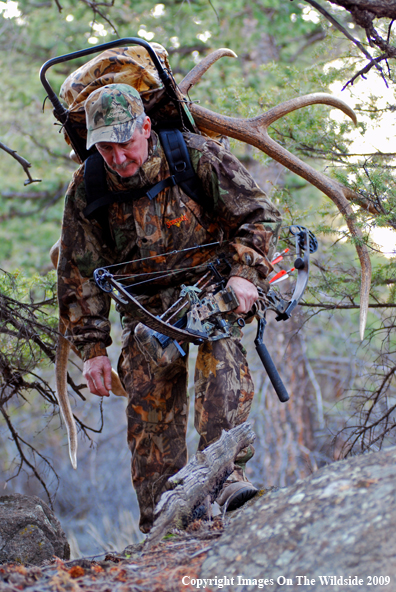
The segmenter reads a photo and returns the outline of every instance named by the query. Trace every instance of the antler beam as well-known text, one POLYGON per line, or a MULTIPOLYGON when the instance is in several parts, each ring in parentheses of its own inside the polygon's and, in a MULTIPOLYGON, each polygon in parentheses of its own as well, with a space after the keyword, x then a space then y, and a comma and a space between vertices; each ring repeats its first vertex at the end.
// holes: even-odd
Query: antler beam
POLYGON ((360 338, 363 340, 367 317, 371 279, 371 263, 363 235, 356 223, 354 213, 349 201, 353 200, 374 213, 373 207, 366 203, 363 198, 337 181, 328 177, 302 161, 271 138, 268 133, 268 127, 278 119, 295 110, 314 104, 325 104, 340 109, 356 123, 356 116, 353 110, 340 99, 324 93, 316 93, 289 100, 271 109, 262 115, 249 119, 234 118, 218 114, 194 103, 189 104, 190 110, 198 126, 217 133, 237 139, 256 147, 290 170, 303 178, 326 194, 335 204, 345 219, 351 234, 355 239, 355 244, 362 270, 362 277, 360 295, 360 338))
MULTIPOLYGON (((325 93, 315 93, 286 101, 257 117, 245 119, 229 117, 215 113, 194 103, 189 103, 189 108, 199 128, 207 130, 242 141, 256 147, 266 154, 322 191, 333 201, 345 219, 348 227, 355 240, 355 244, 362 271, 362 275, 360 295, 360 337, 363 341, 367 317, 372 273, 369 255, 362 232, 356 223, 353 210, 349 202, 352 201, 373 214, 378 213, 373 205, 355 192, 337 181, 317 171, 281 146, 268 135, 268 127, 282 117, 295 110, 314 104, 326 104, 341 110, 357 124, 355 112, 344 101, 325 93)), ((228 49, 223 48, 215 51, 202 59, 200 63, 191 70, 178 86, 180 91, 184 96, 198 82, 211 65, 223 56, 237 57, 235 53, 228 49)))

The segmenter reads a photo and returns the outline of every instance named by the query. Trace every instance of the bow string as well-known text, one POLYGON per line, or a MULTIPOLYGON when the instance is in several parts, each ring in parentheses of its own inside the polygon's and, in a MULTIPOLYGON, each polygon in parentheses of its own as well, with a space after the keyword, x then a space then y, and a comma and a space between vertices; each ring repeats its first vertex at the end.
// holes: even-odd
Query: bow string
MULTIPOLYGON (((208 280, 205 287, 211 283, 216 283, 224 288, 225 283, 212 262, 207 262, 193 266, 172 269, 126 274, 114 274, 109 271, 115 268, 158 258, 225 244, 230 241, 218 242, 199 245, 123 262, 96 269, 94 273, 94 278, 98 286, 112 297, 123 311, 129 314, 136 320, 144 324, 157 332, 177 340, 191 342, 198 344, 210 338, 203 335, 198 336, 163 319, 167 311, 161 316, 155 316, 140 304, 136 296, 132 292, 135 287, 178 274, 199 269, 209 269, 202 279, 212 276, 214 281, 208 280), (145 277, 141 281, 124 284, 129 280, 145 277)), ((271 288, 266 294, 259 289, 259 299, 252 309, 254 315, 263 318, 268 310, 272 310, 277 314, 276 320, 287 320, 290 316, 302 297, 307 285, 309 276, 309 254, 315 252, 319 248, 314 234, 303 226, 293 225, 289 227, 290 234, 295 237, 296 251, 296 259, 293 265, 297 271, 297 279, 291 299, 286 300, 276 291, 271 288)), ((184 296, 178 299, 176 304, 188 302, 188 297, 184 296)), ((215 257, 215 263, 220 264, 221 260, 215 257)), ((193 287, 198 287, 202 277, 193 287)))

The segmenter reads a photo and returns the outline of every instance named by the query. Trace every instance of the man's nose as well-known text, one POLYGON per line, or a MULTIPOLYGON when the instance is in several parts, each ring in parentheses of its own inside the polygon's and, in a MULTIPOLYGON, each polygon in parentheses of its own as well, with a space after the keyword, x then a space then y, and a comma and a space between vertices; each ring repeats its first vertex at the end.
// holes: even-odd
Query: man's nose
POLYGON ((113 149, 113 160, 116 165, 121 165, 125 162, 126 158, 124 151, 122 148, 115 146, 113 149))

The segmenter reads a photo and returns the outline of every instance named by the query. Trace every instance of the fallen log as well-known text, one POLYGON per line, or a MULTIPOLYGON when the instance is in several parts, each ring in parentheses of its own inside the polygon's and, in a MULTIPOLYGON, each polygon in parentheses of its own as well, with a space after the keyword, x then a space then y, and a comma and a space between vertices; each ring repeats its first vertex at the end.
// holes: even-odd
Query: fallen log
POLYGON ((197 452, 184 468, 170 478, 167 484, 169 490, 163 493, 155 511, 155 521, 145 543, 146 548, 155 544, 172 528, 185 528, 194 518, 194 512, 201 504, 214 502, 227 478, 234 471, 234 460, 242 449, 253 443, 255 435, 250 425, 246 422, 226 432, 223 431, 221 438, 201 452, 197 452))

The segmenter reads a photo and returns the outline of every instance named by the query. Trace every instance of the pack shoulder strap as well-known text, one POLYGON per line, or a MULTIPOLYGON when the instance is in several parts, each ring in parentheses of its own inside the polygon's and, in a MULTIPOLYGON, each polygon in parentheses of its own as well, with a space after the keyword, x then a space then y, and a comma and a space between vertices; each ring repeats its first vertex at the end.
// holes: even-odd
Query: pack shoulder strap
POLYGON ((205 201, 200 181, 193 168, 185 140, 180 130, 176 128, 171 129, 159 129, 158 134, 168 162, 171 174, 175 178, 176 182, 188 196, 201 206, 205 207, 205 201))
POLYGON ((145 195, 151 200, 167 187, 179 185, 188 196, 204 208, 207 204, 201 188, 201 183, 192 166, 185 140, 179 129, 159 129, 158 134, 168 162, 171 174, 169 177, 152 186, 147 186, 137 189, 112 192, 108 191, 104 161, 99 153, 94 153, 85 162, 84 179, 86 192, 87 204, 83 212, 86 218, 97 218, 100 223, 98 213, 111 204, 139 199, 145 195))
POLYGON ((127 201, 132 198, 135 199, 145 196, 152 186, 146 186, 135 190, 117 191, 113 192, 108 189, 107 184, 105 166, 104 160, 100 154, 97 152, 87 158, 85 162, 84 175, 84 180, 86 193, 87 205, 83 212, 86 218, 95 218, 97 211, 113 203, 118 202, 127 201))

